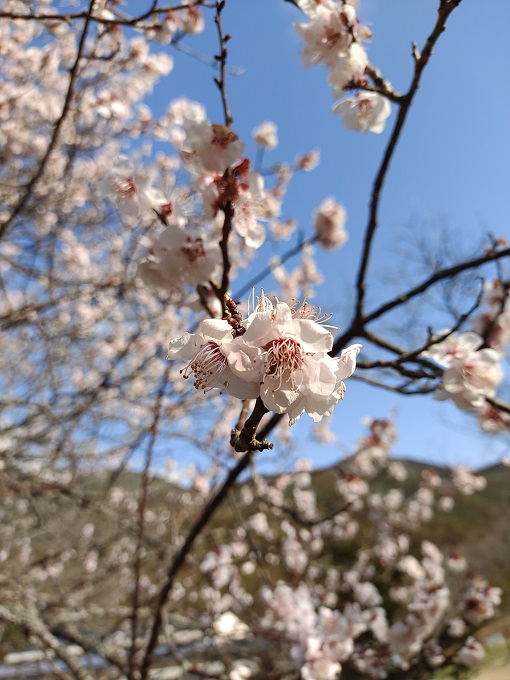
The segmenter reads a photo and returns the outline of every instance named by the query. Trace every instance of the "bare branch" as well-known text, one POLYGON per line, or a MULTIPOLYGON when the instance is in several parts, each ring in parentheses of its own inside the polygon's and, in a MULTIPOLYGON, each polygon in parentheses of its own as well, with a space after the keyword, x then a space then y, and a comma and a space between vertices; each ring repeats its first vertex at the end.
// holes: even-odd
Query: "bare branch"
POLYGON ((372 189, 369 219, 365 234, 363 249, 356 281, 357 297, 355 308, 355 319, 362 319, 366 285, 365 279, 374 238, 378 223, 378 213, 381 193, 389 166, 395 150, 412 103, 418 89, 423 71, 431 56, 433 48, 445 28, 448 17, 460 0, 455 2, 441 5, 435 27, 427 40, 419 58, 415 64, 414 75, 408 93, 402 97, 394 128, 391 135, 372 189))

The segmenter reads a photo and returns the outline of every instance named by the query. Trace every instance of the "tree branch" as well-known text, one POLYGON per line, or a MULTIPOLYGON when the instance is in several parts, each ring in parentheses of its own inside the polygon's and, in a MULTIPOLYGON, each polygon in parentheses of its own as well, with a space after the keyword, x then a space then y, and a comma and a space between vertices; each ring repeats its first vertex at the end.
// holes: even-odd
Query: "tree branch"
POLYGON ((355 308, 355 319, 358 320, 362 318, 366 287, 365 278, 368 267, 375 234, 378 224, 378 213, 381 194, 388 169, 412 103, 418 89, 423 71, 429 60, 434 46, 440 36, 445 29, 446 22, 450 14, 461 0, 456 0, 446 3, 442 2, 439 9, 436 24, 415 64, 414 75, 408 92, 400 99, 400 106, 394 128, 389 141, 373 186, 370 205, 369 219, 366 231, 361 259, 356 281, 357 297, 355 308))

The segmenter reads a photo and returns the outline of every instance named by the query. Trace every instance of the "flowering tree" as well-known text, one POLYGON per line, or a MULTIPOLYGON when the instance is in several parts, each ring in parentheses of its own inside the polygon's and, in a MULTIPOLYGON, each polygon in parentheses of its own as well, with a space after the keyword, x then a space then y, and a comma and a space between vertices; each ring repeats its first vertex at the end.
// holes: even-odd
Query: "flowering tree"
POLYGON ((461 0, 441 0, 430 35, 422 47, 412 46, 413 72, 407 91, 400 94, 369 60, 365 45, 372 35, 355 0, 294 0, 295 22, 304 67, 324 66, 346 130, 387 135, 369 199, 369 211, 352 288, 352 304, 340 333, 330 315, 310 303, 320 277, 317 252, 342 248, 347 239, 346 211, 336 198, 326 197, 316 209, 310 233, 300 231, 297 221, 280 217, 293 174, 310 172, 319 162, 319 152, 302 150, 296 161, 263 168, 264 153, 278 146, 277 126, 265 121, 253 131, 254 153, 236 133, 230 104, 228 3, 233 0, 199 1, 121 7, 117 0, 92 0, 65 8, 63 2, 8 0, 0 11, 2 40, 0 259, 3 385, 1 488, 4 497, 0 618, 7 647, 20 643, 12 631, 38 646, 64 677, 90 678, 95 673, 72 645, 90 653, 115 677, 148 679, 162 643, 181 672, 231 678, 423 678, 442 665, 470 666, 484 655, 473 631, 493 614, 501 594, 481 577, 465 576, 466 563, 459 554, 444 555, 431 541, 412 538, 436 511, 450 510, 456 493, 469 494, 484 486, 482 478, 459 466, 447 480, 430 471, 406 494, 397 486, 407 478, 403 465, 388 461, 396 430, 390 418, 369 420, 368 433, 339 466, 327 498, 318 498, 307 461, 299 460, 297 471, 264 478, 256 469, 259 452, 290 449, 289 429, 301 416, 313 419, 318 443, 332 436, 326 425, 353 378, 402 394, 433 394, 472 415, 485 433, 509 433, 510 407, 499 395, 505 347, 510 339, 509 246, 497 236, 468 257, 436 266, 394 294, 385 286, 375 305, 367 300, 384 183, 432 52, 461 0), (210 22, 215 26, 218 50, 202 68, 212 67, 224 117, 211 121, 203 104, 182 98, 166 100, 164 114, 154 115, 146 97, 173 65, 169 50, 186 50, 210 22), (412 338, 388 327, 396 312, 404 319, 416 301, 430 310, 430 293, 445 292, 448 328, 420 321, 412 338), (211 462, 208 470, 178 470, 172 453, 183 448, 211 462), (194 623, 202 632, 203 657, 192 659, 179 634, 194 623), (291 240, 285 256, 268 261, 267 241, 291 240), (302 258, 294 271, 284 269, 291 257, 302 258), (476 274, 485 280, 475 288, 465 282, 476 274), (356 546, 340 560, 338 545, 356 546), (384 476, 392 481, 384 492, 377 485, 384 476), (199 666, 205 659, 221 666, 199 666))

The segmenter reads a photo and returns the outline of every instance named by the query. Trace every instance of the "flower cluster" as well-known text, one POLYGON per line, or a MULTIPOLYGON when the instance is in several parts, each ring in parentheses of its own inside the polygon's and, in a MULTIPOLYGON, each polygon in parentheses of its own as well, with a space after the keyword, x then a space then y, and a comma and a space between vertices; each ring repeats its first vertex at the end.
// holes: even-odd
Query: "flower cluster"
MULTIPOLYGON (((368 66, 368 57, 361 43, 372 36, 370 30, 358 21, 354 0, 299 0, 299 6, 312 21, 295 25, 296 31, 306 44, 301 53, 302 62, 306 67, 317 64, 324 64, 329 70, 328 80, 333 89, 333 97, 340 98, 347 89, 366 86, 365 72, 368 66)), ((390 105, 388 99, 376 92, 361 92, 353 97, 345 98, 333 107, 334 112, 342 115, 345 127, 349 130, 380 133, 384 129, 385 121, 390 114, 390 105)))
MULTIPOLYGON (((169 129, 168 137, 177 149, 184 165, 190 176, 190 189, 197 198, 201 208, 202 218, 207 221, 215 221, 229 214, 234 232, 241 238, 243 244, 251 248, 259 248, 265 241, 265 227, 263 223, 276 221, 280 215, 282 200, 292 173, 291 167, 285 164, 274 168, 276 183, 271 189, 267 188, 261 173, 253 168, 251 162, 245 155, 245 145, 233 130, 224 125, 211 123, 207 118, 202 107, 186 100, 176 100, 169 108, 165 126, 169 129)), ((275 124, 266 122, 254 131, 255 142, 262 148, 271 149, 278 144, 275 124)))
POLYGON ((277 129, 275 124, 269 121, 263 123, 255 129, 253 130, 252 134, 255 142, 260 148, 270 150, 274 149, 278 144, 277 129))
MULTIPOLYGON (((385 471, 394 479, 398 463, 389 463, 390 450, 396 436, 394 424, 386 419, 368 421, 369 433, 361 439, 354 454, 343 463, 336 489, 340 496, 339 513, 321 518, 324 511, 312 485, 308 469, 301 460, 294 475, 284 474, 269 482, 259 476, 254 480, 259 500, 271 509, 271 521, 262 522, 257 516, 257 523, 270 541, 271 548, 283 557, 277 564, 289 574, 299 575, 299 587, 279 583, 273 590, 263 586, 260 593, 267 607, 260 624, 289 645, 290 657, 299 668, 302 677, 314 680, 339 677, 339 672, 376 680, 397 676, 418 677, 416 669, 432 669, 448 664, 468 666, 483 656, 483 649, 468 636, 474 629, 492 616, 501 599, 501 589, 490 586, 481 576, 463 576, 468 566, 461 552, 453 549, 448 557, 432 542, 423 539, 419 548, 411 538, 412 533, 422 531, 423 523, 430 521, 436 510, 443 511, 444 492, 453 491, 459 471, 453 470, 453 479, 443 479, 436 470, 423 469, 421 482, 413 494, 403 494, 402 489, 389 487, 382 493, 371 488, 371 479, 380 481, 385 471), (324 558, 331 542, 348 540, 360 532, 356 514, 363 518, 363 546, 347 569, 338 564, 324 570, 324 558), (279 517, 283 536, 279 547, 276 526, 279 517), (368 537, 367 519, 374 533, 368 537), (305 504, 302 500, 303 492, 309 495, 305 504), (321 554, 321 565, 313 558, 321 554), (309 528, 303 530, 304 518, 309 528), (289 518, 297 519, 293 526, 289 518)), ((476 477, 478 490, 483 488, 483 477, 476 477)), ((254 502, 250 495, 244 502, 254 502)))
POLYGON ((351 376, 355 369, 357 355, 361 347, 358 343, 344 350, 339 358, 333 358, 327 353, 332 349, 333 339, 331 331, 320 323, 314 308, 305 304, 297 309, 279 301, 274 304, 262 294, 253 313, 242 323, 243 333, 237 334, 227 320, 206 320, 202 322, 197 333, 184 335, 169 342, 168 359, 183 359, 189 362, 182 374, 187 378, 193 373, 195 387, 206 392, 216 387, 241 400, 260 397, 266 409, 280 414, 288 413, 292 425, 305 411, 316 423, 329 414, 345 393, 344 380, 351 376))
POLYGON ((444 369, 441 390, 435 395, 439 400, 451 399, 461 409, 475 411, 485 406, 485 398, 494 396, 497 388, 503 379, 503 372, 500 364, 501 356, 499 352, 490 348, 482 348, 484 341, 477 333, 467 332, 458 335, 447 331, 442 331, 437 335, 446 339, 433 345, 427 350, 426 355, 439 363, 444 369))
MULTIPOLYGON (((322 606, 316 611, 311 593, 305 584, 301 584, 295 591, 285 584, 280 584, 272 591, 265 587, 262 592, 262 597, 266 602, 268 609, 262 624, 284 634, 291 643, 291 658, 301 666, 301 677, 305 680, 335 680, 341 671, 341 663, 352 655, 354 648, 354 639, 372 627, 356 604, 349 605, 341 612, 322 606)), ((378 622, 375 617, 371 623, 378 622)))
POLYGON ((205 284, 214 279, 219 268, 221 253, 218 244, 207 238, 201 232, 189 233, 173 225, 168 225, 153 245, 149 253, 141 262, 138 269, 139 275, 148 283, 170 289, 174 288, 182 282, 195 287, 200 284, 205 284))
POLYGON ((222 212, 231 211, 233 228, 248 247, 259 248, 265 240, 265 229, 261 222, 279 215, 281 196, 276 192, 265 191, 263 175, 252 170, 250 161, 243 156, 245 145, 231 129, 223 125, 210 123, 205 117, 200 117, 196 120, 190 119, 185 120, 182 130, 182 142, 176 142, 184 164, 191 176, 191 186, 200 198, 203 213, 205 220, 214 220, 222 212))
POLYGON ((496 400, 496 391, 504 377, 501 362, 505 355, 506 346, 510 341, 510 281, 496 280, 484 283, 484 292, 482 300, 485 304, 485 309, 472 319, 471 330, 460 334, 454 333, 447 329, 435 334, 432 339, 432 344, 423 355, 434 360, 444 368, 442 383, 435 395, 439 400, 450 399, 460 408, 476 414, 480 428, 486 433, 497 434, 510 431, 510 412, 496 400))
POLYGON ((151 187, 149 179, 140 173, 136 173, 133 163, 126 156, 119 156, 114 162, 107 177, 99 182, 99 188, 104 197, 109 198, 119 211, 123 218, 137 219, 142 212, 158 212, 163 209, 166 202, 164 195, 159 191, 151 187))

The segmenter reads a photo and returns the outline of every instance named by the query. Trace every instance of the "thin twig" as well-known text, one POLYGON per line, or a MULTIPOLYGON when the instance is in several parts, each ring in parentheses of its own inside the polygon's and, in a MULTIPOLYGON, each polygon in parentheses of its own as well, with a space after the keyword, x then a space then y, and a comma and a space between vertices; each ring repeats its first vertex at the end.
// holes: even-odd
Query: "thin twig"
POLYGON ((223 33, 222 20, 221 15, 225 5, 225 0, 217 0, 216 5, 215 26, 216 24, 220 46, 220 53, 215 57, 220 65, 220 76, 213 79, 220 91, 224 113, 225 125, 230 128, 233 121, 229 108, 226 87, 226 67, 228 54, 227 43, 230 39, 231 35, 223 33))
MULTIPOLYGON (((269 265, 251 279, 237 291, 234 297, 236 300, 243 298, 245 294, 253 289, 253 287, 273 272, 275 266, 269 265)), ((314 244, 319 237, 315 236, 312 238, 304 240, 300 240, 296 246, 290 249, 279 258, 278 264, 281 265, 289 259, 303 251, 305 246, 314 244)))
MULTIPOLYGON (((157 0, 154 0, 150 8, 140 15, 130 18, 116 10, 114 19, 103 15, 91 16, 90 20, 99 24, 113 26, 136 26, 140 23, 157 15, 165 14, 195 7, 199 5, 207 7, 213 7, 202 0, 197 0, 186 4, 172 5, 164 7, 157 7, 157 0)), ((59 13, 37 14, 22 14, 17 12, 5 11, 0 11, 0 18, 5 18, 13 20, 23 20, 47 22, 57 21, 66 23, 87 18, 88 11, 61 14, 59 13)))

